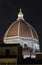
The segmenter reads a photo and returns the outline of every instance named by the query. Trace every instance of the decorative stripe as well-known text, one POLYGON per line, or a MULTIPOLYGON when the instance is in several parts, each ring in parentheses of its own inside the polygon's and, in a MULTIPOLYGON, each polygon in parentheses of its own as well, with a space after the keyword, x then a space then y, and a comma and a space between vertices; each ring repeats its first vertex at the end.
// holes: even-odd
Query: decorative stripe
POLYGON ((10 37, 4 37, 4 41, 6 39, 16 39, 17 38, 29 40, 29 39, 32 40, 39 41, 36 39, 31 37, 27 37, 17 36, 14 36, 10 37))
POLYGON ((20 37, 16 36, 17 37, 9 38, 11 37, 6 37, 4 40, 5 43, 8 44, 18 44, 19 43, 23 48, 25 43, 28 47, 29 47, 35 50, 35 49, 39 50, 39 47, 38 40, 34 38, 34 39, 31 37, 32 38, 28 37, 29 38, 24 37, 20 37))

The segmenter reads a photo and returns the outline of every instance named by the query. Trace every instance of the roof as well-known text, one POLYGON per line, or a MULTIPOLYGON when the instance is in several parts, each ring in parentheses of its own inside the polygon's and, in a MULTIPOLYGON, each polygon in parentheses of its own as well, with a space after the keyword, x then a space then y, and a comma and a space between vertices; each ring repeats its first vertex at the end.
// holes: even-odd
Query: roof
POLYGON ((32 38, 38 39, 38 36, 34 28, 28 23, 27 23, 23 17, 23 12, 22 14, 21 10, 20 8, 20 12, 19 12, 17 20, 11 24, 6 32, 4 37, 7 37, 16 36, 29 37, 34 37, 32 38))
POLYGON ((5 37, 17 36, 26 37, 32 37, 36 39, 38 39, 38 36, 36 32, 32 26, 24 20, 20 19, 12 23, 8 29, 5 34, 5 37))
POLYGON ((20 8, 20 12, 19 12, 17 20, 11 24, 6 32, 4 37, 10 37, 15 36, 28 37, 32 37, 36 39, 38 39, 38 36, 34 28, 28 23, 24 20, 22 11, 21 10, 20 8))

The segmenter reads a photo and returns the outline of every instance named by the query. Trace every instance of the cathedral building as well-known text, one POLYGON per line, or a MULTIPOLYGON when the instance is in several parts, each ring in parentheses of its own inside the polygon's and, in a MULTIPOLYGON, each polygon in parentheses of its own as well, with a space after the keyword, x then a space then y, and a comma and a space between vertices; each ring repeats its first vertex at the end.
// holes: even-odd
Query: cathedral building
MULTIPOLYGON (((24 18, 24 17, 23 17, 24 15, 23 15, 22 10, 20 9, 19 13, 18 13, 18 18, 16 19, 16 21, 13 22, 9 27, 5 33, 3 40, 4 44, 0 46, 0 55, 1 55, 1 59, 0 59, 0 62, 6 62, 7 65, 10 65, 11 64, 12 65, 11 63, 13 63, 13 65, 14 65, 14 62, 16 62, 17 65, 18 60, 21 60, 21 55, 23 57, 23 59, 30 58, 31 57, 31 58, 36 58, 36 54, 39 54, 40 53, 40 44, 39 44, 39 38, 38 38, 37 32, 35 31, 35 29, 32 27, 33 26, 28 23, 24 18), (3 60, 2 58, 4 58, 3 60), (20 58, 20 59, 19 59, 20 58), (10 63, 10 64, 9 63, 10 63)), ((2 64, 3 65, 3 64, 2 64)))
POLYGON ((33 54, 40 51, 39 43, 39 39, 37 34, 34 28, 26 21, 25 20, 23 17, 23 12, 22 14, 21 8, 19 14, 18 12, 18 16, 17 20, 12 23, 6 32, 3 40, 5 44, 20 44, 21 47, 22 45, 22 54, 24 58, 29 57, 31 53, 32 54, 33 54))

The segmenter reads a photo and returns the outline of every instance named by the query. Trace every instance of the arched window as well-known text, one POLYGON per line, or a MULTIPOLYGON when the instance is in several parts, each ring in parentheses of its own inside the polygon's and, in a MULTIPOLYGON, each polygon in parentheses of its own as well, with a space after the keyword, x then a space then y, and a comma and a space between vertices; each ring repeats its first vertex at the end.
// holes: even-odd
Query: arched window
POLYGON ((27 47, 27 44, 24 44, 24 47, 27 47))

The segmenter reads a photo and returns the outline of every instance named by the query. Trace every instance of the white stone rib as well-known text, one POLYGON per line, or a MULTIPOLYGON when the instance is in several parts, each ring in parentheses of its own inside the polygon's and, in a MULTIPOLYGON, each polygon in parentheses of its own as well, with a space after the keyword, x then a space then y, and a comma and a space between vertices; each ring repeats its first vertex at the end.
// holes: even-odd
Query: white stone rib
POLYGON ((20 22, 19 20, 18 27, 18 35, 19 37, 20 29, 20 22))

